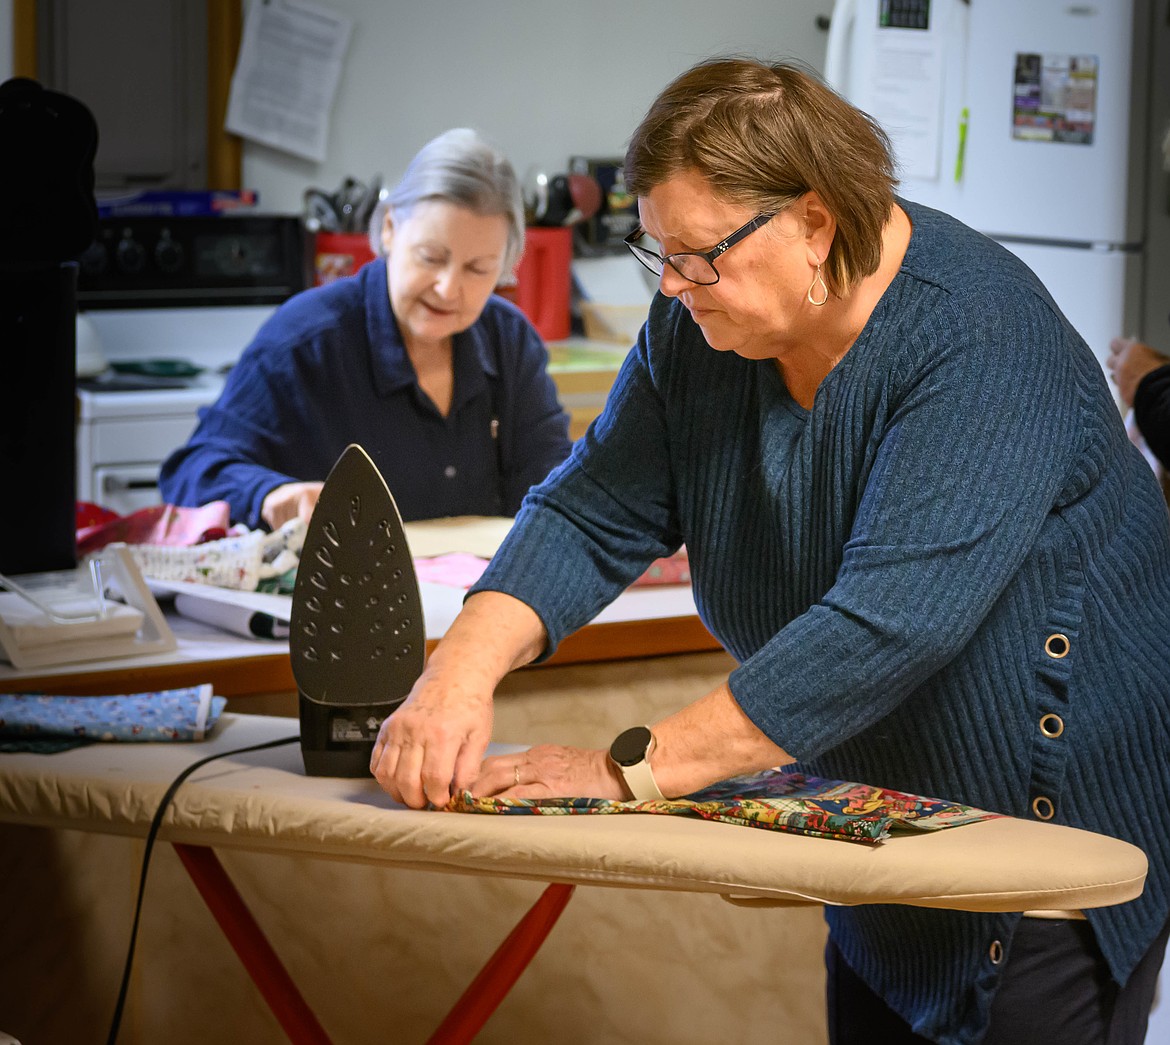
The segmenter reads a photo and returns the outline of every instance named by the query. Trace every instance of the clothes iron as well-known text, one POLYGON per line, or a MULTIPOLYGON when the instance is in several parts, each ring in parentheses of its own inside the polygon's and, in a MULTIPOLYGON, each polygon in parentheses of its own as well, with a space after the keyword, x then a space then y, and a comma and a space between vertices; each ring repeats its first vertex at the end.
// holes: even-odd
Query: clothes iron
POLYGON ((326 479, 308 529, 293 594, 289 639, 293 673, 298 685, 302 752, 306 773, 312 776, 358 777, 369 775, 369 760, 381 723, 405 698, 424 668, 425 626, 416 574, 397 506, 377 467, 361 447, 352 443, 341 455, 326 479))

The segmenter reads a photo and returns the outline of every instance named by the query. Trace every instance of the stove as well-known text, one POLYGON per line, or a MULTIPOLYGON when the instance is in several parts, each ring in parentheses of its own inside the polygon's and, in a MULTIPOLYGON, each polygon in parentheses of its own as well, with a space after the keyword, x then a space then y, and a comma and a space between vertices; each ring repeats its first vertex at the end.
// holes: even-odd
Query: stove
POLYGON ((163 359, 188 361, 201 372, 183 379, 180 387, 130 388, 145 382, 126 381, 124 389, 103 380, 79 381, 77 392, 77 500, 93 502, 123 515, 161 502, 157 479, 162 464, 173 450, 184 444, 196 426, 199 408, 214 403, 223 387, 226 372, 276 306, 209 306, 195 309, 153 309, 84 313, 99 337, 104 354, 111 363, 132 363, 163 359))
POLYGON ((157 485, 160 466, 173 450, 185 443, 197 424, 199 409, 214 402, 223 388, 224 376, 278 304, 311 283, 310 259, 298 217, 229 214, 213 218, 102 219, 98 240, 81 260, 77 308, 98 338, 102 354, 112 364, 140 365, 157 361, 182 362, 197 372, 188 377, 160 379, 111 370, 77 383, 77 500, 95 503, 124 515, 162 501, 157 485))

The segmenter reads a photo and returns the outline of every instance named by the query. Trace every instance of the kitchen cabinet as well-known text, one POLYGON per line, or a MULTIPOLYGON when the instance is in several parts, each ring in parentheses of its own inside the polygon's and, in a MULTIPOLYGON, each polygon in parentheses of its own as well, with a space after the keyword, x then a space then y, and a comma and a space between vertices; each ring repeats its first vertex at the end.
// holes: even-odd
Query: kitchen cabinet
POLYGON ((92 111, 99 126, 99 145, 95 163, 96 186, 100 190, 139 188, 206 188, 207 32, 204 0, 176 0, 162 5, 151 0, 43 0, 38 5, 38 78, 44 85, 82 100, 92 111))
POLYGON ((240 38, 241 14, 237 0, 99 0, 34 0, 35 18, 14 23, 14 66, 20 73, 85 102, 98 122, 100 138, 95 164, 96 188, 100 193, 149 188, 194 189, 239 187, 239 141, 222 130, 231 74, 240 38))

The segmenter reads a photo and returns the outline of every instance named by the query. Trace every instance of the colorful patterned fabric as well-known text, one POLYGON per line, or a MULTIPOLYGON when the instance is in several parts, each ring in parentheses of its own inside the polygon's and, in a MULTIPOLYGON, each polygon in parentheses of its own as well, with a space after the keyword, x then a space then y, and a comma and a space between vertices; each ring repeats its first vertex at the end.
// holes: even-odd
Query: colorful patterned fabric
POLYGON ((271 533, 260 530, 233 532, 227 537, 188 547, 140 544, 129 546, 131 554, 145 577, 161 580, 203 583, 241 591, 256 591, 262 582, 280 578, 298 565, 307 527, 303 520, 295 517, 271 533))
POLYGON ((214 726, 226 703, 226 698, 213 695, 211 684, 178 689, 113 696, 51 696, 36 694, 13 694, 0 696, 0 750, 44 751, 51 749, 60 750, 92 741, 201 741, 214 726))
POLYGON ((855 842, 881 842, 894 831, 937 830, 1003 816, 972 807, 858 783, 831 780, 773 769, 753 775, 732 778, 680 799, 666 800, 620 801, 586 798, 476 798, 466 791, 454 797, 446 809, 456 812, 553 815, 642 813, 676 815, 855 842))

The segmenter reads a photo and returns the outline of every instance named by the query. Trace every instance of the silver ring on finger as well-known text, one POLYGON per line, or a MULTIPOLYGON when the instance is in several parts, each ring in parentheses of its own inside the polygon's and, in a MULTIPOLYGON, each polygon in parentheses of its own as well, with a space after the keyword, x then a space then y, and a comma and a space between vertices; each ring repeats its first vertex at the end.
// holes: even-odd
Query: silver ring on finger
POLYGON ((514 767, 514 786, 520 786, 520 765, 518 762, 514 767))

